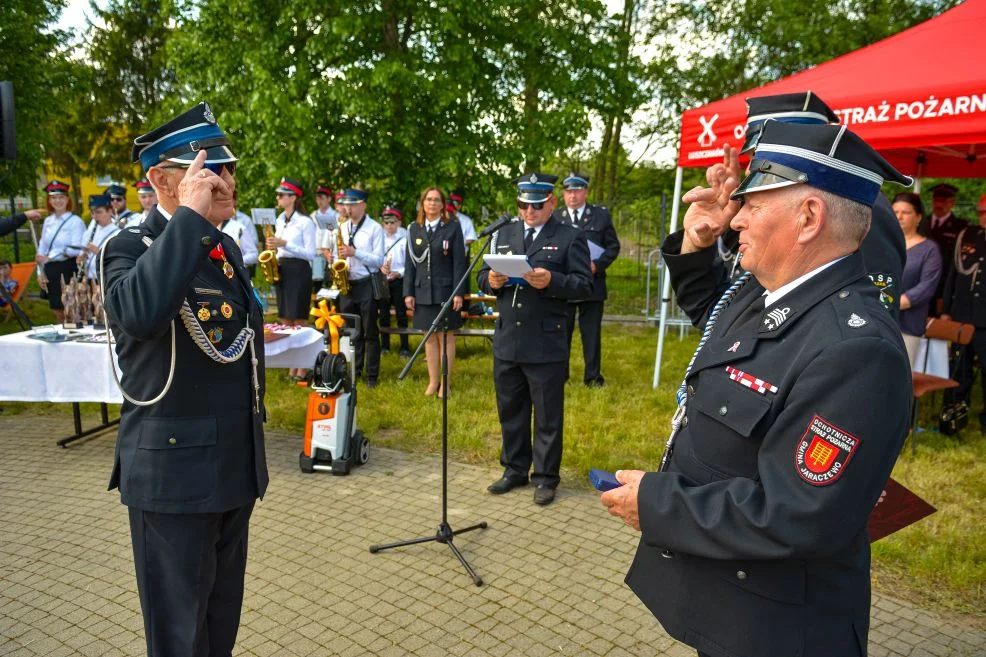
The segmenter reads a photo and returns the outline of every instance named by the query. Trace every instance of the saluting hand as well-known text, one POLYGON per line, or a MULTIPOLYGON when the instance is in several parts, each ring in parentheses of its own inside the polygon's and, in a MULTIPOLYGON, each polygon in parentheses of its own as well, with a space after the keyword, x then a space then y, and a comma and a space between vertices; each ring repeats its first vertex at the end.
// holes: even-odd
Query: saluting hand
POLYGON ((203 149, 198 152, 193 162, 187 169, 183 178, 178 186, 178 196, 179 204, 188 207, 204 217, 208 216, 212 208, 214 194, 233 196, 233 185, 211 171, 202 167, 207 157, 207 152, 203 149))
POLYGON ((709 188, 697 187, 686 193, 681 200, 690 204, 683 221, 684 235, 681 252, 688 253, 710 247, 726 229, 741 207, 741 203, 729 198, 739 185, 742 172, 739 165, 738 150, 726 144, 724 148, 724 162, 710 167, 705 171, 709 188))
POLYGON ((601 494, 601 501, 611 515, 621 518, 627 524, 640 532, 640 524, 638 502, 638 495, 639 485, 645 473, 637 470, 619 470, 615 474, 617 480, 624 485, 601 494))

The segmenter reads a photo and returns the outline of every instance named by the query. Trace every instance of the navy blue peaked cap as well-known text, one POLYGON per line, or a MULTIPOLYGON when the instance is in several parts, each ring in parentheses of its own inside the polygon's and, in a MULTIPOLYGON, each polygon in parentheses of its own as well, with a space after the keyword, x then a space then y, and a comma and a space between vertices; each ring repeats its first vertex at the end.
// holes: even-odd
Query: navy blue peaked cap
POLYGON ((810 91, 775 95, 746 99, 747 109, 747 118, 746 139, 739 152, 746 153, 754 149, 765 122, 771 120, 789 123, 816 124, 839 123, 839 117, 826 103, 810 91))
POLYGON ((191 164, 200 150, 207 150, 206 164, 220 164, 238 161, 229 148, 228 139, 218 125, 215 117, 207 102, 202 102, 159 127, 135 139, 132 154, 132 160, 140 163, 145 171, 151 167, 166 161, 187 165, 191 164))

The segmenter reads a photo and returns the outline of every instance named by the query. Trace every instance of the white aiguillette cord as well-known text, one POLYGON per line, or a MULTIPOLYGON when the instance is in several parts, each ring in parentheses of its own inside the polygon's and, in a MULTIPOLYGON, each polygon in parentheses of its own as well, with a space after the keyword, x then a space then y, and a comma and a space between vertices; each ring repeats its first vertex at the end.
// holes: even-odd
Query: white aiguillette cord
MULTIPOLYGON (((239 333, 227 349, 220 351, 210 342, 192 312, 187 300, 183 300, 179 314, 185 327, 193 341, 210 359, 221 364, 237 362, 245 352, 248 344, 251 353, 252 379, 255 396, 255 412, 259 413, 259 380, 257 372, 258 360, 256 356, 254 342, 255 332, 249 326, 249 313, 246 325, 239 333)), ((105 253, 111 240, 123 231, 110 236, 100 250, 99 288, 102 299, 106 329, 106 339, 111 370, 115 381, 123 397, 132 404, 143 407, 152 405, 164 398, 171 388, 176 368, 176 332, 174 319, 170 322, 171 344, 170 366, 168 378, 160 394, 150 400, 143 401, 132 398, 124 390, 114 363, 108 310, 105 300, 104 289, 105 285, 104 266, 105 253)), ((149 248, 154 241, 145 236, 144 242, 149 248)))

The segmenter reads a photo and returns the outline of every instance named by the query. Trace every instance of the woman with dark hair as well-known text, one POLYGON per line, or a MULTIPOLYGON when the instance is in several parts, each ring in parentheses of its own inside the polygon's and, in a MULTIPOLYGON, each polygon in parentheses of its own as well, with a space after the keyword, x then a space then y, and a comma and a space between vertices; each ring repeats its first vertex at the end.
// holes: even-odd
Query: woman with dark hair
MULTIPOLYGON (((416 222, 409 226, 407 238, 407 254, 404 277, 404 293, 406 306, 413 311, 413 328, 423 330, 430 328, 443 304, 452 293, 455 285, 465 273, 467 266, 463 239, 460 224, 451 221, 446 210, 446 196, 438 187, 429 187, 421 194, 416 222)), ((426 356, 429 380, 425 395, 438 394, 440 399, 447 391, 440 390, 441 336, 437 331, 426 344, 426 356)), ((463 296, 456 296, 447 319, 448 330, 455 330, 463 324, 460 312, 463 305, 463 296)), ((448 338, 448 368, 450 381, 455 352, 455 336, 450 334, 448 338)))
POLYGON ((47 282, 48 302, 59 323, 64 322, 64 309, 61 298, 62 280, 69 282, 77 272, 76 258, 80 254, 86 228, 82 219, 72 212, 72 201, 68 194, 70 188, 68 184, 53 179, 45 188, 47 195, 47 208, 50 213, 44 222, 35 260, 42 265, 47 282))
POLYGON ((924 215, 923 204, 918 194, 904 192, 896 195, 892 206, 905 237, 907 252, 900 289, 900 328, 913 369, 921 338, 924 334, 931 302, 941 273, 942 263, 938 245, 920 234, 917 229, 924 215))
MULTIPOLYGON (((278 206, 284 211, 276 219, 274 236, 267 239, 266 244, 268 249, 276 248, 280 277, 280 281, 275 285, 279 320, 287 326, 307 326, 311 304, 312 264, 315 257, 315 242, 316 228, 315 223, 307 214, 301 198, 304 192, 300 183, 290 178, 282 178, 276 189, 278 206)), ((305 371, 301 369, 290 369, 289 376, 296 381, 305 377, 305 371)))

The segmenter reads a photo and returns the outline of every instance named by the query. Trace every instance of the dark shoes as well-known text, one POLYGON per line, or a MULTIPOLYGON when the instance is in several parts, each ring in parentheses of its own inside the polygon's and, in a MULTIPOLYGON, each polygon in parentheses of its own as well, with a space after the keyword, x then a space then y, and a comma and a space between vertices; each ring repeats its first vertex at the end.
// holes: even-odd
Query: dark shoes
POLYGON ((365 384, 367 388, 376 388, 378 384, 378 383, 377 379, 367 379, 365 384))
POLYGON ((555 497, 555 489, 542 485, 538 485, 535 489, 533 499, 535 504, 543 506, 547 505, 554 501, 555 497))
POLYGON ((515 488, 528 485, 528 479, 525 477, 510 477, 505 475, 487 487, 488 492, 497 495, 506 493, 515 488))
POLYGON ((600 376, 594 379, 586 380, 584 383, 585 386, 590 388, 597 387, 603 387, 605 384, 604 378, 600 376))

